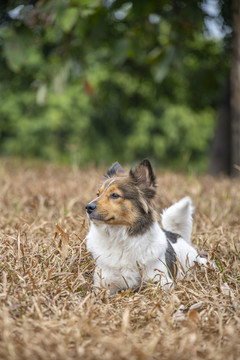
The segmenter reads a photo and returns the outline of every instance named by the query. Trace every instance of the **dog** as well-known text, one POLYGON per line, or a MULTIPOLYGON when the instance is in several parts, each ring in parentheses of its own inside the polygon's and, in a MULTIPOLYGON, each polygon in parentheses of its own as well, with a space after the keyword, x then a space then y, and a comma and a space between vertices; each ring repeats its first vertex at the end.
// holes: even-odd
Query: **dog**
POLYGON ((195 249, 191 244, 192 220, 193 209, 191 198, 185 197, 162 212, 162 229, 158 222, 158 217, 154 205, 154 200, 156 193, 156 179, 150 161, 146 159, 127 173, 117 161, 110 167, 105 176, 105 180, 99 189, 96 198, 86 205, 86 212, 90 222, 90 228, 86 238, 87 249, 92 255, 96 263, 96 267, 94 275, 94 285, 109 288, 112 295, 119 290, 124 290, 128 288, 137 288, 144 282, 151 281, 159 283, 164 288, 171 288, 178 278, 183 277, 186 271, 197 263, 204 267, 208 264, 207 259, 200 257, 195 249))

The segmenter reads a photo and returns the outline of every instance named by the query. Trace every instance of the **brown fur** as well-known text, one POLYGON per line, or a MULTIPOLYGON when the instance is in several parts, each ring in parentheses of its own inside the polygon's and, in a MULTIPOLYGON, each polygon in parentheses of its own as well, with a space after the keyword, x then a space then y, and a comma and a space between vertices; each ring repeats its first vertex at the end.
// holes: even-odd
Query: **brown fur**
POLYGON ((152 201, 155 194, 155 178, 150 164, 146 159, 137 167, 130 171, 129 175, 127 175, 119 164, 115 163, 107 172, 107 178, 102 185, 97 194, 99 196, 90 203, 96 205, 95 209, 89 216, 92 221, 99 222, 111 225, 121 225, 126 226, 129 235, 136 235, 144 233, 152 224, 155 219, 155 213, 152 201), (116 199, 113 194, 120 195, 116 199))

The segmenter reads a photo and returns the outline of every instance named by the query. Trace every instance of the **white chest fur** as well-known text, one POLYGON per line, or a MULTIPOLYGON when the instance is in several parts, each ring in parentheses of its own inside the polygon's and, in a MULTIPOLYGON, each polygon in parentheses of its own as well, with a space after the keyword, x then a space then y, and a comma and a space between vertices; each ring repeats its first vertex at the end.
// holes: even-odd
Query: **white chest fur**
POLYGON ((169 275, 169 269, 166 265, 166 253, 169 247, 176 257, 177 262, 181 262, 178 273, 178 277, 184 274, 180 269, 186 270, 197 262, 201 265, 207 266, 207 260, 198 256, 197 252, 191 244, 190 239, 192 224, 192 210, 191 199, 186 197, 173 205, 165 211, 162 216, 162 221, 164 226, 167 231, 178 233, 181 237, 174 242, 168 241, 165 233, 156 220, 152 225, 144 234, 136 236, 129 236, 124 226, 119 226, 99 225, 92 222, 86 240, 87 247, 88 251, 92 253, 97 265, 94 276, 94 283, 99 286, 110 286, 111 292, 129 287, 139 286, 142 280, 146 281, 151 280, 159 282, 161 285, 172 284, 172 276, 169 275))
POLYGON ((94 278, 95 284, 104 286, 113 284, 121 288, 137 286, 141 281, 141 272, 145 281, 157 275, 156 268, 165 274, 165 282, 170 280, 165 263, 165 255, 168 244, 165 235, 156 221, 151 228, 143 235, 133 237, 128 235, 124 227, 91 224, 90 230, 87 236, 87 248, 96 260, 96 265, 100 267, 96 270, 94 278))

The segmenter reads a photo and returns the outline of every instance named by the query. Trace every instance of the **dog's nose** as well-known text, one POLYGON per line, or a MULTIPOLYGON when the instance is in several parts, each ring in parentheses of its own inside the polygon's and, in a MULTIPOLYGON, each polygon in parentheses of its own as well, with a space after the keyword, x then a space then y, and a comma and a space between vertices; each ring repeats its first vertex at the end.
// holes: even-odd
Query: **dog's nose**
POLYGON ((88 214, 91 214, 97 207, 95 203, 90 203, 86 205, 86 209, 88 214))

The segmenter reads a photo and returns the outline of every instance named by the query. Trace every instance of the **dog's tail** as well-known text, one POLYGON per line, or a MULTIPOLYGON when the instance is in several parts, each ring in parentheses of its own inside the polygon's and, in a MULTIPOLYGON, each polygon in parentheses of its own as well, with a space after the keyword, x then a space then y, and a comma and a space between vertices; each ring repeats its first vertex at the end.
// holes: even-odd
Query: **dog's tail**
POLYGON ((163 228, 168 231, 173 232, 178 234, 185 240, 189 243, 191 243, 192 221, 192 214, 195 208, 192 206, 192 202, 190 197, 184 197, 179 201, 163 211, 162 216, 161 214, 163 228))

